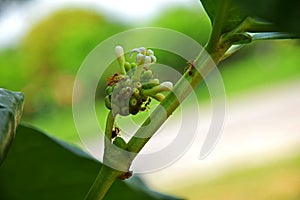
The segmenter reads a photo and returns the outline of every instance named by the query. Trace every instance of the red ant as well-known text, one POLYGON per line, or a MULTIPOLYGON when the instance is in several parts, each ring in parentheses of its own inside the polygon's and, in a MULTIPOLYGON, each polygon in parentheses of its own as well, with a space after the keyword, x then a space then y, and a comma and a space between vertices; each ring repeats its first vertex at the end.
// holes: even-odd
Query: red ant
POLYGON ((184 71, 187 71, 188 69, 189 76, 192 76, 193 74, 194 64, 195 60, 190 61, 192 62, 187 62, 187 65, 184 69, 184 71))
POLYGON ((117 83, 119 79, 119 75, 120 74, 116 73, 114 75, 106 79, 107 84, 108 86, 112 86, 116 83, 117 83))

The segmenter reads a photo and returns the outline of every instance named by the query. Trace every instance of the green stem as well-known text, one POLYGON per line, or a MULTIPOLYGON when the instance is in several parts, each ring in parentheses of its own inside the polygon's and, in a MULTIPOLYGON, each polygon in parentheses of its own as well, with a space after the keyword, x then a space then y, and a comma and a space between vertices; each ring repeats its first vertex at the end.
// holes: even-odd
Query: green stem
MULTIPOLYGON (((90 190, 86 197, 86 200, 98 200, 103 199, 105 195, 111 186, 118 178, 124 174, 124 172, 113 169, 103 164, 99 173, 90 190)), ((108 114, 107 118, 104 142, 105 146, 104 151, 104 155, 103 160, 107 160, 108 159, 108 155, 110 155, 110 150, 109 146, 111 145, 112 133, 112 131, 114 124, 115 119, 111 110, 108 114)))
POLYGON ((208 43, 206 47, 206 51, 210 54, 214 52, 216 49, 220 40, 220 38, 222 34, 223 23, 225 18, 227 6, 228 2, 225 0, 221 0, 221 2, 218 9, 217 14, 213 22, 213 25, 211 35, 208 43))
POLYGON ((99 200, 103 199, 105 195, 113 183, 124 173, 108 167, 104 165, 102 165, 101 169, 97 177, 88 194, 85 200, 99 200))
POLYGON ((278 28, 273 24, 268 22, 260 21, 254 19, 250 17, 248 17, 232 32, 236 33, 251 32, 255 33, 258 32, 277 32, 278 30, 278 28))
MULTIPOLYGON (((111 110, 108 114, 106 123, 105 136, 105 141, 104 139, 105 143, 105 147, 109 146, 108 142, 110 143, 112 139, 112 132, 115 120, 115 116, 114 118, 113 114, 111 110)), ((103 149, 106 150, 106 149, 107 148, 103 149)), ((105 153, 104 154, 105 156, 105 153)))
MULTIPOLYGON (((160 104, 145 121, 128 143, 128 149, 130 152, 139 153, 144 146, 166 120, 176 109, 180 104, 194 89, 213 68, 222 58, 230 46, 230 44, 221 44, 219 43, 222 32, 222 28, 224 16, 227 5, 226 1, 223 0, 219 9, 219 13, 214 22, 212 34, 205 50, 201 51, 195 61, 195 67, 192 71, 192 76, 188 70, 176 84, 173 89, 160 104), (197 71, 201 71, 201 74, 197 71)), ((125 174, 125 172, 119 171, 116 170, 103 165, 86 199, 89 200, 97 200, 102 199, 110 187, 117 178, 125 174)), ((111 145, 111 133, 114 121, 114 115, 110 112, 107 119, 106 130, 105 136, 109 139, 105 139, 104 160, 115 162, 121 160, 121 164, 125 162, 124 167, 128 169, 137 154, 130 157, 126 157, 121 154, 114 156, 114 150, 108 146, 111 145)))
MULTIPOLYGON (((204 51, 201 52, 195 61, 195 68, 191 77, 187 71, 182 78, 177 82, 173 89, 160 104, 150 115, 145 121, 141 127, 130 140, 128 143, 128 150, 131 152, 138 153, 151 138, 160 127, 165 121, 176 109, 180 104, 194 89, 203 79, 213 68, 215 64, 212 62, 218 63, 221 59, 229 47, 228 45, 226 48, 222 48, 222 52, 219 51, 211 54, 211 59, 207 57, 207 53, 204 51), (200 70, 201 74, 197 71, 200 70)), ((131 157, 132 161, 135 156, 131 157)))
POLYGON ((133 81, 138 81, 136 82, 140 81, 141 74, 143 70, 144 66, 145 65, 140 65, 136 66, 136 69, 132 78, 133 81))

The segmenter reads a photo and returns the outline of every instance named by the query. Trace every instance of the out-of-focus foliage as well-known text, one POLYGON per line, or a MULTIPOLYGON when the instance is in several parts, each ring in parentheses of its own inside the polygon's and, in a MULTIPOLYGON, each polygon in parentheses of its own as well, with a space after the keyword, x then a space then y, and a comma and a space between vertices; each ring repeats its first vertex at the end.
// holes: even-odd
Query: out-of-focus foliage
MULTIPOLYGON (((208 39, 211 28, 209 19, 206 14, 202 10, 200 3, 198 7, 192 9, 184 8, 174 8, 165 11, 159 16, 150 23, 150 26, 166 28, 178 31, 192 38, 204 46, 208 39)), ((180 57, 172 53, 157 49, 155 52, 156 55, 159 60, 159 62, 172 67, 176 69, 178 72, 183 73, 187 61, 180 57)))
MULTIPOLYGON (((48 135, 32 127, 20 125, 16 134, 16 137, 12 145, 4 162, 0 167, 0 199, 11 200, 27 199, 34 200, 51 200, 49 199, 64 200, 68 199, 77 200, 83 200, 101 167, 101 163, 95 160, 89 155, 82 151, 68 144, 48 136, 48 135)), ((128 181, 117 180, 110 189, 105 198, 106 200, 125 199, 162 200, 165 199, 174 200, 179 198, 177 198, 155 192, 149 189, 139 177, 134 176, 128 181)))
POLYGON ((203 11, 199 3, 199 7, 193 9, 181 8, 174 8, 166 11, 154 20, 150 25, 160 27, 172 29, 183 33, 189 36, 199 42, 200 44, 205 45, 209 37, 209 35, 211 28, 209 19, 203 11))
POLYGON ((59 69, 63 72, 69 72, 73 73, 78 67, 89 52, 99 43, 111 35, 120 31, 123 30, 119 24, 114 24, 109 22, 98 14, 89 11, 77 10, 64 10, 56 13, 35 26, 25 38, 21 48, 26 53, 26 57, 28 64, 32 65, 36 68, 42 68, 45 72, 54 71, 55 69, 59 69))
MULTIPOLYGON (((13 90, 22 90, 25 94, 28 100, 25 105, 25 117, 42 111, 50 111, 62 107, 71 105, 71 100, 72 88, 75 75, 82 62, 91 50, 102 41, 110 36, 126 29, 125 25, 112 22, 98 14, 91 11, 90 10, 61 10, 43 19, 32 28, 24 38, 21 44, 15 49, 7 50, 0 52, 0 86, 13 90)), ((155 26, 173 29, 188 35, 202 44, 208 39, 210 28, 209 19, 201 10, 200 3, 199 8, 190 10, 179 8, 166 11, 160 16, 150 23, 151 26, 155 26), (193 24, 193 29, 190 28, 193 24)), ((179 72, 183 73, 186 61, 183 59, 170 53, 161 51, 155 51, 158 57, 160 62, 176 68, 179 72)))
MULTIPOLYGON (((110 21, 97 13, 86 10, 61 10, 43 19, 34 26, 24 38, 21 44, 14 49, 0 51, 0 86, 12 90, 24 91, 26 98, 24 120, 29 120, 42 128, 64 139, 78 140, 72 118, 71 105, 71 99, 73 83, 76 73, 82 62, 89 52, 103 40, 130 27, 110 21), (64 128, 60 125, 64 121, 64 128), (28 115, 35 118, 29 119, 28 115)), ((294 64, 298 61, 299 50, 297 42, 282 42, 277 43, 269 42, 262 43, 258 46, 247 47, 234 56, 224 62, 220 67, 227 93, 242 91, 271 82, 276 82, 300 75, 300 68, 294 64)), ((202 11, 200 5, 194 9, 180 8, 167 10, 147 25, 172 29, 184 33, 204 45, 208 38, 211 29, 209 17, 202 11)), ((176 68, 178 72, 183 73, 187 61, 180 57, 165 51, 154 49, 156 57, 160 63, 176 68)), ((104 92, 105 79, 114 73, 116 62, 112 64, 102 78, 97 95, 98 99, 104 92)), ((204 83, 196 90, 200 99, 210 98, 204 83)), ((156 38, 153 34, 150 38, 142 36, 144 40, 156 38)), ((105 108, 98 105, 98 111, 105 108)))
POLYGON ((300 2, 293 0, 288 1, 284 0, 262 0, 264 1, 258 0, 233 0, 233 2, 240 6, 243 11, 251 16, 263 18, 274 23, 283 31, 287 32, 296 33, 300 36, 300 28, 299 24, 300 12, 299 13, 300 6, 300 2))
MULTIPOLYGON (((24 120, 33 122, 38 121, 38 125, 44 129, 56 133, 52 128, 52 122, 61 124, 62 118, 65 123, 70 121, 70 125, 65 126, 68 130, 64 131, 65 136, 75 132, 70 109, 72 100, 72 91, 73 83, 78 69, 85 58, 92 49, 101 42, 111 36, 124 30, 131 28, 123 24, 112 21, 102 16, 98 13, 88 10, 73 9, 71 10, 60 10, 42 19, 34 25, 25 36, 20 45, 13 48, 0 51, 0 86, 12 90, 18 90, 24 92, 26 97, 26 101, 24 109, 24 120), (64 113, 61 108, 66 108, 64 113)), ((208 18, 203 11, 202 13, 200 3, 198 8, 193 9, 181 8, 165 11, 147 25, 168 28, 181 32, 204 44, 208 38, 210 30, 210 23, 208 18)), ((178 56, 174 56, 172 53, 154 49, 160 63, 176 68, 182 74, 187 61, 178 56)), ((101 79, 99 84, 105 84, 105 78, 114 74, 116 62, 112 64, 101 79)), ((100 85, 97 96, 99 99, 104 93, 104 88, 100 85)), ((70 138, 61 136, 60 130, 60 138, 70 138)))
POLYGON ((97 13, 81 10, 61 10, 37 23, 27 34, 18 48, 14 50, 6 50, 0 54, 0 66, 1 71, 0 76, 1 82, 1 86, 13 90, 22 90, 25 94, 28 100, 25 106, 25 114, 35 113, 43 109, 44 111, 62 106, 67 106, 71 105, 72 88, 75 75, 85 57, 94 47, 109 36, 124 30, 124 26, 109 21, 97 13))

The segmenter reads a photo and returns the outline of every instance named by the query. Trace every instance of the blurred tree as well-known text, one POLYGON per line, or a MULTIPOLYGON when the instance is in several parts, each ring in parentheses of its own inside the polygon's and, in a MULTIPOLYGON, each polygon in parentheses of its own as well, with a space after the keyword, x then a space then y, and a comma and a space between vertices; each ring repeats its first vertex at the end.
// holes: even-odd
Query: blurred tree
MULTIPOLYGON (((202 45, 204 45, 208 39, 211 28, 209 19, 205 13, 201 12, 201 8, 199 4, 199 7, 195 8, 174 8, 165 11, 153 21, 150 25, 152 26, 166 28, 178 31, 192 38, 198 42, 202 45)), ((178 72, 183 73, 187 61, 171 53, 160 50, 155 50, 155 51, 160 63, 164 63, 177 69, 178 72)))
POLYGON ((153 26, 155 26, 167 28, 179 31, 189 36, 197 41, 201 44, 204 45, 208 39, 211 28, 209 19, 205 13, 201 11, 201 8, 199 4, 199 7, 195 8, 172 8, 171 10, 167 10, 165 11, 150 24, 153 26))
POLYGON ((63 10, 57 12, 45 19, 34 27, 25 38, 21 46, 22 52, 26 52, 24 55, 25 65, 31 69, 29 76, 34 78, 28 86, 28 91, 25 87, 25 94, 30 92, 30 96, 35 96, 34 99, 39 101, 39 104, 44 101, 44 105, 51 105, 52 101, 61 106, 71 105, 73 81, 76 73, 82 62, 88 54, 95 46, 108 37, 123 30, 123 26, 109 22, 103 17, 98 14, 90 11, 78 10, 63 10), (31 90, 32 87, 39 87, 34 90, 31 90))
POLYGON ((88 54, 95 46, 108 37, 123 30, 125 26, 110 22, 99 14, 88 10, 72 9, 68 10, 60 10, 37 23, 28 33, 25 37, 17 50, 7 50, 0 53, 0 67, 1 71, 0 75, 1 83, 1 87, 24 91, 26 98, 31 100, 25 103, 25 115, 32 114, 40 111, 51 110, 58 107, 71 105, 71 99, 73 83, 76 73, 82 62, 88 54))

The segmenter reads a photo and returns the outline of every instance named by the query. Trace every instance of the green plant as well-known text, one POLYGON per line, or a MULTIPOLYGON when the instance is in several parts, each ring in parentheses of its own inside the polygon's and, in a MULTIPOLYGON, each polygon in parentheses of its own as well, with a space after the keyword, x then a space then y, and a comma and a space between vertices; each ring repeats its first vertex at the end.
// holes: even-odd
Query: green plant
MULTIPOLYGON (((182 78, 173 86, 169 83, 161 83, 152 76, 152 72, 146 65, 156 61, 152 51, 143 48, 132 50, 138 53, 136 63, 126 63, 121 47, 117 47, 116 54, 122 72, 112 77, 108 83, 106 102, 107 108, 112 110, 108 113, 105 135, 104 163, 110 163, 123 170, 118 170, 99 163, 84 153, 35 130, 30 127, 20 126, 14 143, 5 161, 0 168, 1 197, 13 199, 24 197, 40 199, 51 199, 55 198, 66 199, 83 198, 97 171, 101 167, 100 171, 86 198, 91 200, 103 199, 110 188, 112 188, 107 197, 112 199, 118 197, 112 196, 121 191, 123 198, 169 199, 173 198, 150 191, 136 178, 138 182, 134 187, 141 186, 132 193, 128 194, 122 190, 128 184, 117 180, 129 178, 132 174, 128 171, 132 162, 145 145, 165 121, 164 113, 169 117, 192 90, 205 78, 198 71, 206 69, 209 73, 211 61, 218 64, 243 46, 256 40, 271 39, 282 39, 297 38, 297 35, 281 32, 287 30, 294 31, 295 24, 284 25, 292 28, 282 29, 281 23, 273 24, 282 21, 271 18, 267 21, 247 13, 239 7, 239 4, 246 5, 251 5, 252 1, 224 0, 202 0, 203 5, 212 23, 210 38, 205 47, 205 51, 201 51, 195 60, 187 66, 182 78), (114 121, 117 114, 125 116, 136 114, 146 108, 150 98, 158 99, 161 105, 154 110, 141 127, 127 143, 119 136, 112 135, 117 129, 114 125, 114 121), (20 161, 25 165, 19 177, 10 178, 13 174, 12 170, 20 161), (29 172, 36 172, 40 179, 36 180, 34 187, 29 187, 25 184, 31 177, 29 172), (133 156, 115 150, 115 146, 136 154, 133 156), (129 101, 129 108, 120 106, 116 101, 129 101), (128 93, 124 99, 117 99, 121 95, 128 93), (208 52, 212 60, 205 59, 208 52), (45 185, 44 189, 37 186, 42 183, 45 185), (13 194, 12 189, 22 192, 13 194), (156 119, 148 125, 151 119, 156 119), (121 187, 115 186, 114 181, 121 187), (55 185, 51 182, 55 178, 55 185), (162 92, 168 92, 165 96, 162 92), (133 69, 135 73, 130 74, 133 69), (38 149, 42 150, 34 153, 38 149), (31 157, 26 159, 26 155, 31 157), (116 192, 112 192, 115 188, 116 192), (16 185, 7 184, 12 183, 16 185)), ((5 90, 0 90, 1 115, 0 150, 0 162, 4 160, 14 136, 22 108, 23 102, 22 96, 5 90)), ((259 8, 260 3, 256 2, 259 8)), ((275 2, 284 2, 278 0, 275 2)))

